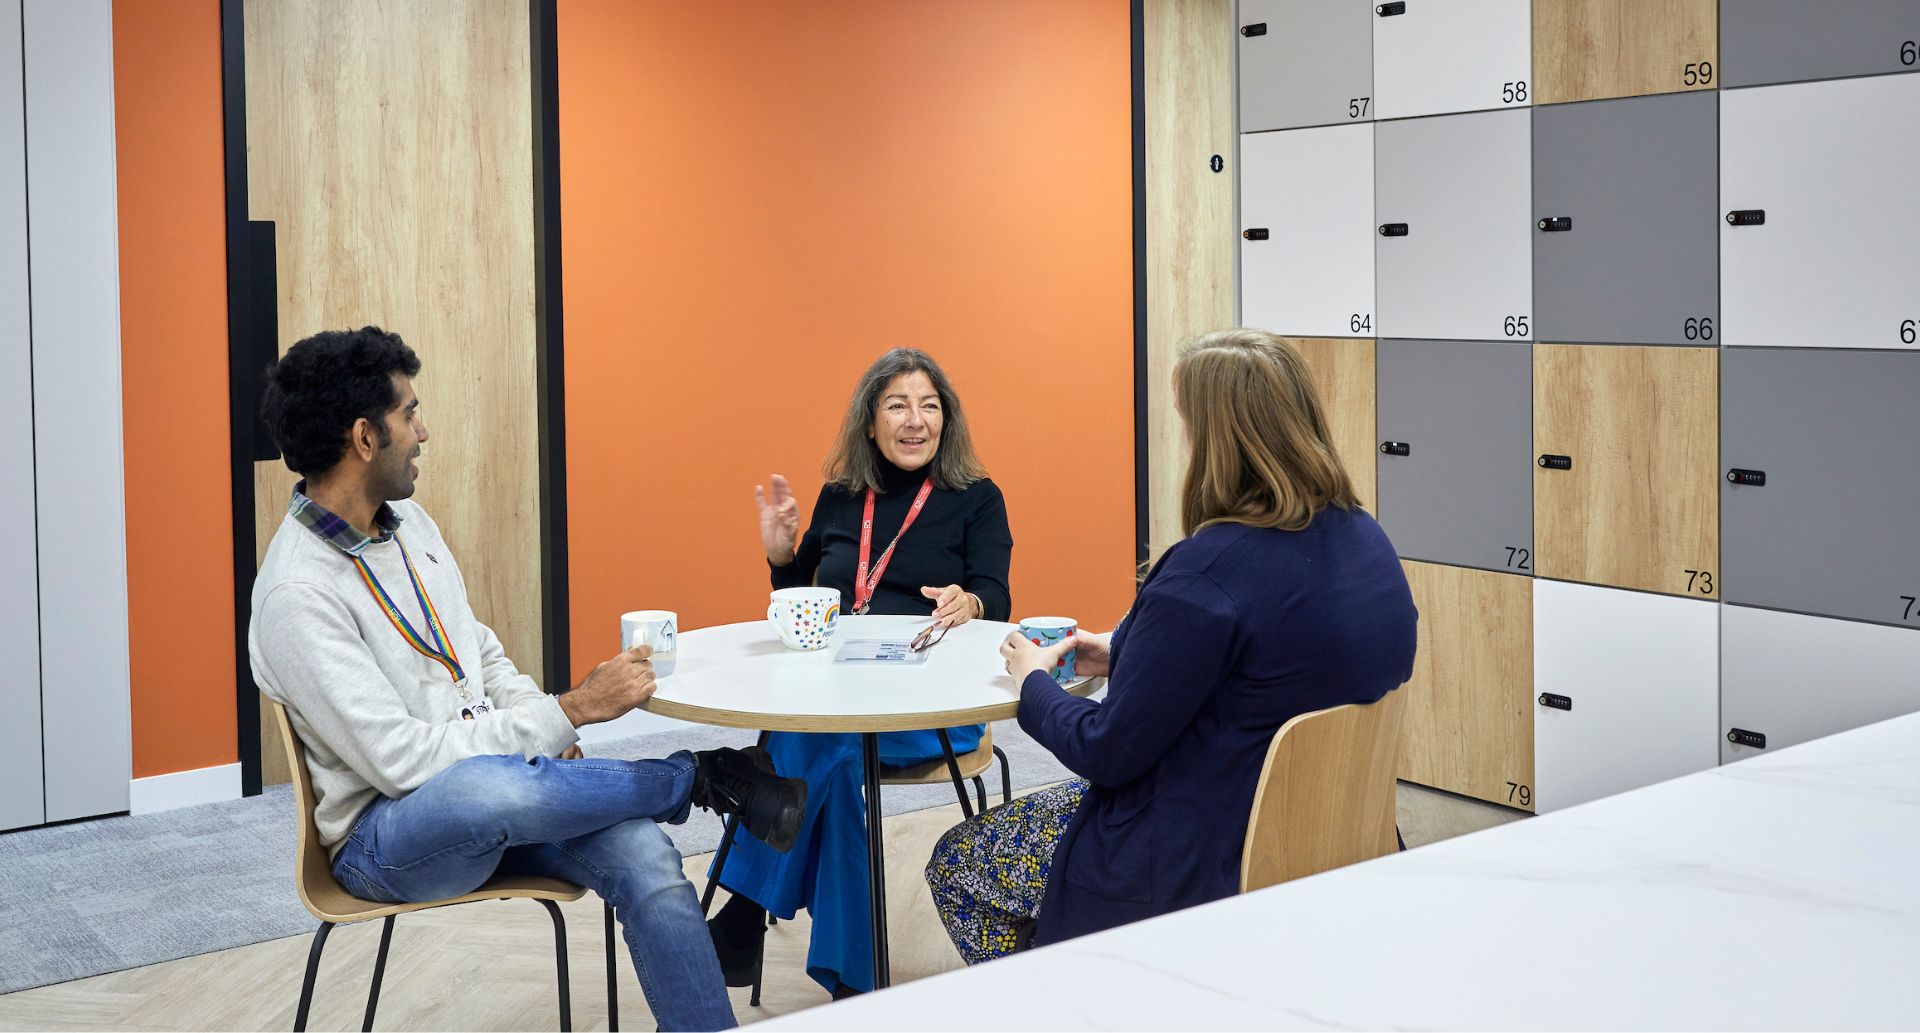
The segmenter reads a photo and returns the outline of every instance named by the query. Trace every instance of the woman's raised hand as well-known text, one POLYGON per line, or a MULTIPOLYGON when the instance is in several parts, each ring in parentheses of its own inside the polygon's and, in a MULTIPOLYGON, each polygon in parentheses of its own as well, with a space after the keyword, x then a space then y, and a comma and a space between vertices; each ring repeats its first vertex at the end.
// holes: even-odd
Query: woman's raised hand
POLYGON ((754 495, 758 509, 760 533, 766 554, 770 562, 779 567, 793 562, 799 533, 799 507, 787 481, 781 474, 771 474, 768 488, 756 485, 754 495))

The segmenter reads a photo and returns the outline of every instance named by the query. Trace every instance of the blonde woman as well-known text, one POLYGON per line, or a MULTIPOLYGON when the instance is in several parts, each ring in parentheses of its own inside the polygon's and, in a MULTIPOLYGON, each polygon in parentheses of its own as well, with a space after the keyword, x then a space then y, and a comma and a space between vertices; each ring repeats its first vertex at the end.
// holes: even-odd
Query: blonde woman
POLYGON ((1029 935, 1035 943, 1053 942, 1228 896, 1237 891, 1240 857, 1255 784, 1271 739, 1284 721, 1310 710, 1376 700, 1411 677, 1417 614, 1393 546, 1361 505, 1329 439, 1320 403, 1301 357, 1284 341, 1264 332, 1233 328, 1207 333, 1183 346, 1173 374, 1173 393, 1191 448, 1182 497, 1183 539, 1157 561, 1121 628, 1043 650, 1015 634, 1001 647, 1006 669, 1020 687, 1020 726, 1080 777, 965 822, 942 837, 925 873, 953 943, 970 964, 1008 953, 1029 935), (1076 672, 1110 678, 1104 702, 1073 697, 1046 675, 1069 646, 1077 648, 1076 672))

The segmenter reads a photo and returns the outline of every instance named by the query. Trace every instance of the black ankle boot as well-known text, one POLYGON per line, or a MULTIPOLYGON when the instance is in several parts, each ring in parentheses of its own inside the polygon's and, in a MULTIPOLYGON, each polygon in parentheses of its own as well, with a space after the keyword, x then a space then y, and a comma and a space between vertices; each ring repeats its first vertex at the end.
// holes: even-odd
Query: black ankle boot
POLYGON ((754 985, 761 970, 767 924, 767 912, 749 899, 735 894, 707 924, 715 952, 727 987, 744 987, 754 985))
POLYGON ((748 832, 780 853, 792 847, 804 817, 807 784, 801 779, 779 778, 766 751, 757 746, 742 750, 727 748, 698 752, 691 804, 725 815, 737 815, 748 832))

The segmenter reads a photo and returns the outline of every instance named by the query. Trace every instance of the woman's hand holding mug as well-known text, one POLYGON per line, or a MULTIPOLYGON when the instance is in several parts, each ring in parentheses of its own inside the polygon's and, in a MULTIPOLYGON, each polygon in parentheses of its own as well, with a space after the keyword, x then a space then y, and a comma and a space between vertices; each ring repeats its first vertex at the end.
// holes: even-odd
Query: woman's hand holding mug
POLYGON ((1076 677, 1104 677, 1109 675, 1111 655, 1110 644, 1112 633, 1093 633, 1082 630, 1076 630, 1073 647, 1077 650, 1073 672, 1076 677))
POLYGON ((760 533, 767 557, 774 566, 783 566, 793 561, 797 545, 800 519, 798 503, 792 493, 788 482, 781 474, 771 474, 769 488, 764 490, 757 484, 754 493, 758 509, 760 533))

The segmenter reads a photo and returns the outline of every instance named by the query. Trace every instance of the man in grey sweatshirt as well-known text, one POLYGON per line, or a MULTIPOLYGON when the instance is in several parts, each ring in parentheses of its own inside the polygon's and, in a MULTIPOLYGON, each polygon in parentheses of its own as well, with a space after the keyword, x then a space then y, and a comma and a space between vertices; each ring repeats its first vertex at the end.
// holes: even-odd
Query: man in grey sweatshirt
POLYGON ((603 662, 572 690, 549 696, 515 666, 492 631, 474 617, 454 554, 413 495, 421 446, 428 438, 412 385, 421 361, 397 335, 371 328, 317 334, 294 345, 271 372, 262 413, 289 466, 302 476, 255 581, 249 639, 252 670, 264 692, 285 706, 305 749, 319 835, 332 852, 334 877, 351 894, 377 901, 430 901, 469 892, 496 875, 546 875, 587 886, 614 906, 649 1003, 662 1029, 717 1029, 735 1022, 699 904, 674 847, 658 823, 680 823, 694 805, 738 816, 751 832, 782 849, 792 844, 805 808, 805 782, 779 778, 760 749, 682 752, 661 760, 625 761, 581 756, 577 728, 621 716, 652 696, 655 675, 645 645, 603 662))

